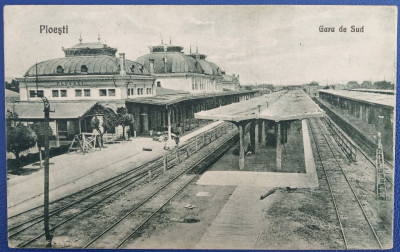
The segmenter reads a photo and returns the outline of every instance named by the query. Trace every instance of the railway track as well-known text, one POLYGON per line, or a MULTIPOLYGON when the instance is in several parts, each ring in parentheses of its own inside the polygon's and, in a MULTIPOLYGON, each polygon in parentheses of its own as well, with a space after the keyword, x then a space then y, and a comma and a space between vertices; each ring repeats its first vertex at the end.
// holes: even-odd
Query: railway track
MULTIPOLYGON (((65 196, 50 203, 50 216, 53 216, 67 210, 72 207, 78 204, 84 204, 84 202, 92 200, 100 194, 107 194, 112 195, 112 189, 118 188, 130 183, 142 179, 146 176, 145 171, 149 172, 147 167, 150 164, 147 163, 129 170, 123 173, 91 186, 72 194, 65 196)), ((43 205, 39 205, 39 206, 29 209, 15 215, 8 217, 8 228, 9 238, 12 238, 27 229, 39 223, 43 220, 43 205)), ((160 160, 156 160, 150 163, 152 165, 152 175, 153 177, 157 175, 157 171, 164 163, 160 160)), ((203 133, 205 135, 210 134, 214 131, 217 131, 223 129, 224 125, 220 125, 203 133)), ((136 155, 134 154, 117 161, 112 165, 118 165, 122 162, 136 155)), ((189 145, 195 139, 191 137, 182 147, 189 145)), ((16 206, 23 202, 19 202, 16 206)))
POLYGON ((210 155, 203 157, 167 183, 165 185, 135 206, 123 216, 106 228, 99 234, 88 242, 83 248, 122 248, 138 233, 143 229, 150 219, 158 213, 177 195, 181 192, 213 163, 229 149, 234 141, 237 141, 237 135, 224 142, 212 151, 210 155), (126 229, 127 224, 131 228, 126 229))
MULTIPOLYGON (((351 125, 344 120, 333 112, 327 107, 320 102, 315 98, 312 100, 317 103, 336 124, 340 124, 343 131, 353 139, 358 145, 360 152, 369 159, 370 163, 376 154, 377 145, 368 139, 356 129, 351 125)), ((393 167, 391 155, 385 151, 385 165, 393 171, 393 167)), ((375 163, 373 160, 373 166, 375 163)))
POLYGON ((318 159, 316 163, 321 169, 325 176, 336 214, 342 236, 344 245, 344 249, 383 249, 382 245, 366 213, 364 208, 359 199, 354 189, 342 168, 343 164, 341 162, 343 156, 340 150, 337 149, 334 141, 327 133, 327 129, 323 126, 321 126, 322 122, 320 119, 309 119, 311 133, 313 137, 317 152, 318 159))
MULTIPOLYGON (((81 197, 79 193, 67 196, 52 204, 50 213, 51 221, 51 231, 53 231, 57 228, 72 220, 114 196, 124 191, 132 188, 136 186, 148 176, 148 168, 144 165, 136 168, 116 178, 109 180, 111 181, 81 197), (73 214, 66 214, 69 210, 73 214)), ((11 225, 8 230, 9 234, 8 238, 11 243, 13 239, 18 239, 18 235, 28 232, 30 229, 41 230, 43 218, 42 214, 38 213, 30 218, 27 218, 32 215, 27 215, 23 217, 25 220, 14 225, 11 225)), ((39 234, 20 244, 16 247, 25 247, 38 239, 44 235, 44 231, 39 234)), ((155 177, 160 173, 159 169, 163 164, 152 167, 153 176, 155 177)), ((38 209, 36 207, 34 210, 26 211, 25 214, 38 209)), ((23 214, 17 215, 22 216, 23 214)))
MULTIPOLYGON (((385 160, 385 175, 386 181, 388 181, 392 187, 393 185, 393 168, 390 163, 385 160)), ((375 170, 376 168, 376 163, 375 159, 371 158, 357 143, 354 143, 355 146, 358 152, 362 154, 367 161, 372 165, 375 170)), ((324 120, 329 127, 329 128, 331 132, 333 135, 333 129, 330 129, 332 127, 333 127, 330 122, 329 124, 327 118, 324 118, 324 120)), ((336 126, 334 127, 339 127, 340 126, 336 126)))
MULTIPOLYGON (((116 196, 125 191, 132 189, 147 178, 149 173, 149 168, 144 165, 130 171, 108 180, 108 181, 95 186, 85 193, 81 192, 63 198, 52 204, 51 213, 51 233, 68 223, 73 221, 83 214, 103 204, 112 197, 116 196)), ((43 219, 40 211, 42 207, 38 207, 11 217, 8 222, 14 222, 14 224, 9 224, 9 240, 10 244, 14 244, 18 243, 15 247, 26 247, 34 243, 44 236, 43 227, 43 219), (38 212, 35 216, 32 212, 38 212), (16 221, 21 219, 24 221, 16 221)), ((161 174, 160 170, 164 163, 160 162, 152 166, 152 179, 161 174)), ((187 171, 194 168, 192 166, 187 171)), ((183 174, 182 172, 176 179, 183 174)), ((152 197, 156 196, 156 192, 152 197)))

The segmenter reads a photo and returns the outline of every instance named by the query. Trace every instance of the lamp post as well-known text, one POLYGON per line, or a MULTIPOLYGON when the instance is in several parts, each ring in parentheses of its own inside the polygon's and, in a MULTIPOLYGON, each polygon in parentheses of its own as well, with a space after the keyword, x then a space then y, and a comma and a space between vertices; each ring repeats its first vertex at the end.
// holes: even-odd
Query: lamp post
POLYGON ((44 217, 43 215, 46 243, 47 241, 46 247, 51 247, 51 243, 52 237, 50 233, 49 224, 49 136, 48 132, 49 124, 49 113, 55 111, 50 109, 50 104, 48 100, 43 93, 40 96, 38 93, 38 66, 37 62, 35 66, 36 70, 35 80, 36 84, 36 97, 40 97, 42 99, 44 106, 44 111, 43 109, 45 120, 45 126, 46 128, 44 132, 45 140, 45 151, 44 174, 44 217))
POLYGON ((45 124, 46 130, 44 131, 45 141, 45 151, 44 174, 44 218, 43 216, 44 222, 45 236, 47 244, 46 247, 51 247, 51 243, 52 237, 50 233, 49 224, 49 136, 48 132, 49 124, 49 113, 55 111, 50 109, 50 104, 46 97, 42 96, 40 98, 42 99, 44 106, 44 111, 43 109, 45 120, 45 124))

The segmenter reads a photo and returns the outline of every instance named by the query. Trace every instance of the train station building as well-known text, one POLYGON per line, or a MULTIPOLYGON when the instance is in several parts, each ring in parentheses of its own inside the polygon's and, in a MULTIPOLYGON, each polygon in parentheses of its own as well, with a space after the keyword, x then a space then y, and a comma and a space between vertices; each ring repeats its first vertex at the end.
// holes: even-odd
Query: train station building
POLYGON ((136 61, 126 59, 124 53, 117 53, 117 49, 102 43, 99 37, 97 42, 84 43, 80 37, 79 43, 69 48, 63 48, 66 57, 43 61, 32 65, 26 72, 23 78, 18 78, 20 85, 20 99, 6 104, 7 109, 18 116, 12 119, 29 123, 44 120, 42 96, 47 98, 54 112, 50 114, 50 124, 57 139, 62 138, 70 139, 76 134, 93 131, 90 124, 91 118, 96 115, 102 122, 102 116, 106 113, 116 113, 118 108, 125 107, 134 117, 134 124, 130 126, 139 134, 148 134, 153 131, 163 131, 168 129, 184 131, 194 126, 194 113, 239 101, 253 98, 257 92, 244 90, 238 90, 239 82, 238 77, 225 75, 219 66, 207 60, 205 55, 197 52, 185 54, 182 47, 169 44, 163 44, 150 47, 150 53, 139 57, 136 61))

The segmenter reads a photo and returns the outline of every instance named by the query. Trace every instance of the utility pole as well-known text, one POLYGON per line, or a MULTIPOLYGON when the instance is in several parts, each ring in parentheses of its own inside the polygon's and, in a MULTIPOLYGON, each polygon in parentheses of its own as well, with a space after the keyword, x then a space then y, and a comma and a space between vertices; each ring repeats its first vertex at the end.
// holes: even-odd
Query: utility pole
POLYGON ((45 96, 41 97, 44 104, 44 108, 45 124, 46 129, 44 133, 45 139, 45 151, 44 174, 44 220, 45 236, 47 244, 46 247, 51 247, 51 243, 52 237, 50 233, 49 224, 49 136, 48 132, 49 124, 49 116, 50 112, 55 112, 50 110, 50 104, 45 96))
POLYGON ((38 95, 38 90, 37 92, 38 87, 37 68, 37 63, 36 66, 36 97, 40 97, 42 99, 44 106, 44 111, 43 109, 45 120, 45 129, 44 133, 45 139, 45 151, 44 174, 44 217, 43 215, 46 243, 47 241, 46 247, 51 247, 52 237, 50 233, 49 222, 49 135, 48 131, 49 125, 49 116, 50 112, 54 112, 55 111, 50 109, 50 104, 47 98, 42 95, 38 95))

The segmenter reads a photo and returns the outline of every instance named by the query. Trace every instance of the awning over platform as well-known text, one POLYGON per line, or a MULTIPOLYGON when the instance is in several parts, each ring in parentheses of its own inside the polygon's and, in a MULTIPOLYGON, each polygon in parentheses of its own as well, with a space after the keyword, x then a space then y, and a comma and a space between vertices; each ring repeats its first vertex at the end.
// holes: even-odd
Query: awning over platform
POLYGON ((300 90, 296 90, 287 93, 283 95, 279 99, 266 109, 261 111, 258 116, 259 119, 264 119, 277 121, 292 120, 298 120, 315 117, 320 117, 324 116, 324 112, 307 94, 300 90))
POLYGON ((371 93, 343 90, 319 90, 320 93, 324 93, 329 94, 340 97, 371 104, 374 104, 386 106, 394 108, 395 106, 396 101, 396 97, 394 95, 390 94, 371 93))
POLYGON ((291 120, 297 120, 315 117, 321 117, 325 115, 323 110, 318 107, 307 94, 300 90, 288 91, 290 92, 284 91, 268 94, 263 96, 240 102, 220 107, 215 109, 199 112, 195 114, 195 118, 202 119, 220 120, 229 121, 236 121, 236 122, 255 119, 262 119, 278 121, 291 120))
POLYGON ((232 95, 256 93, 256 91, 238 90, 234 91, 229 91, 210 93, 204 93, 192 94, 184 92, 179 92, 172 94, 158 94, 158 90, 156 96, 129 98, 126 99, 126 102, 129 102, 141 104, 162 105, 170 105, 184 101, 188 101, 201 99, 232 95))
MULTIPOLYGON (((97 104, 97 102, 73 102, 75 103, 67 102, 54 102, 50 104, 50 108, 55 111, 50 113, 50 119, 74 119, 82 117, 84 114, 97 104)), ((8 110, 16 112, 19 120, 31 120, 44 119, 44 106, 42 102, 17 102, 12 104, 8 104, 7 108, 8 110)))

